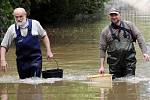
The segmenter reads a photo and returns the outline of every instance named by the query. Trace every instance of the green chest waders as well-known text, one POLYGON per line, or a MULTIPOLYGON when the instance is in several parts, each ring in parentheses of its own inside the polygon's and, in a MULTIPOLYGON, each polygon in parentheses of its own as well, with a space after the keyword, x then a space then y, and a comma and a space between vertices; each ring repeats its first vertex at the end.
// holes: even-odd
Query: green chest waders
POLYGON ((109 63, 109 73, 112 74, 113 74, 113 79, 116 78, 122 77, 135 75, 136 61, 135 54, 136 56, 136 54, 132 38, 131 37, 130 33, 124 31, 124 34, 124 38, 120 39, 120 40, 116 38, 114 38, 115 34, 115 32, 114 34, 112 28, 110 25, 110 29, 112 36, 113 40, 109 43, 107 50, 108 55, 107 60, 108 65, 109 63), (125 35, 129 35, 127 36, 125 36, 125 35))

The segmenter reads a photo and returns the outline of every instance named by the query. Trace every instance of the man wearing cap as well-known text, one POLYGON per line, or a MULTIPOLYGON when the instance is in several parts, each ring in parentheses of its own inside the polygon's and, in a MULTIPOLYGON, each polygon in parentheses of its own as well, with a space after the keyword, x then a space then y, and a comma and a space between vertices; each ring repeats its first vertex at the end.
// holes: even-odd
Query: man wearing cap
POLYGON ((148 54, 147 55, 147 50, 143 37, 137 27, 132 23, 128 21, 125 21, 121 20, 120 10, 119 12, 119 10, 115 8, 111 8, 109 11, 109 18, 111 22, 111 24, 105 27, 102 31, 100 35, 100 65, 99 72, 100 74, 104 73, 104 66, 106 55, 106 51, 108 55, 107 60, 107 62, 109 66, 109 73, 112 74, 113 74, 113 79, 122 77, 133 76, 135 75, 136 63, 136 59, 135 57, 136 53, 133 42, 137 41, 142 52, 143 56, 146 61, 149 61, 150 58, 148 54))
POLYGON ((50 42, 46 32, 42 27, 38 21, 31 19, 27 19, 27 14, 24 8, 16 8, 13 13, 15 20, 16 23, 11 25, 8 29, 2 41, 1 46, 1 62, 0 71, 6 71, 8 66, 5 58, 7 50, 8 50, 13 40, 15 41, 16 49, 16 53, 17 59, 16 57, 17 67, 20 79, 23 79, 31 77, 39 77, 41 76, 42 60, 42 56, 40 46, 40 39, 42 40, 46 48, 46 50, 47 58, 49 59, 53 57, 50 46, 50 42))

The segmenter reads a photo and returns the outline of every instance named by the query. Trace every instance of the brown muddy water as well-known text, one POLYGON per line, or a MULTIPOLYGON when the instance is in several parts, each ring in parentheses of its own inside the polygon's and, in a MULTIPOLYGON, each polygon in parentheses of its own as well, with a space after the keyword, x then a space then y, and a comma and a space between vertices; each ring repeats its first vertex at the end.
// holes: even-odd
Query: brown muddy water
MULTIPOLYGON (((145 62, 140 58, 142 57, 139 51, 141 50, 137 49, 137 55, 138 61, 137 66, 136 77, 124 78, 113 80, 112 84, 108 86, 108 83, 105 83, 105 85, 101 86, 100 83, 95 84, 91 84, 91 82, 87 80, 87 76, 90 75, 97 74, 99 62, 99 54, 98 43, 84 43, 78 44, 74 43, 69 46, 66 47, 65 45, 59 45, 52 47, 55 59, 56 59, 60 68, 64 69, 64 77, 61 79, 51 78, 53 79, 32 78, 21 80, 18 79, 15 62, 15 48, 14 50, 13 46, 7 54, 7 58, 10 68, 8 72, 6 73, 1 73, 0 80, 0 90, 1 100, 72 100, 127 100, 149 100, 150 98, 150 80, 149 75, 150 77, 149 71, 150 67, 149 66, 150 62, 145 62)), ((46 67, 46 69, 52 69, 58 67, 52 59, 50 62, 46 61, 45 56, 45 50, 42 46, 43 50, 43 71, 46 67)), ((108 68, 106 66, 106 72, 108 72, 108 68)))

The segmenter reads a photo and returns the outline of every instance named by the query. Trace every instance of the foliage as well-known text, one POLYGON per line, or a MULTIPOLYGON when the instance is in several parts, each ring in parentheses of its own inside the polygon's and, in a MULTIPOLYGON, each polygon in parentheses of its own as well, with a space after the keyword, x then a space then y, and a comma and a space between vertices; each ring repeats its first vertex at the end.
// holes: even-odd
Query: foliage
POLYGON ((12 10, 12 8, 8 0, 0 0, 1 4, 0 2, 0 44, 4 34, 9 26, 13 21, 12 10))
POLYGON ((1 30, 6 30, 12 21, 12 17, 13 18, 11 14, 12 12, 12 8, 21 7, 25 8, 28 13, 30 18, 33 18, 38 20, 46 24, 53 23, 59 23, 73 21, 80 21, 86 19, 95 18, 99 18, 103 15, 104 5, 104 3, 108 0, 1 0, 0 7, 0 17, 2 22, 0 22, 1 26, 1 30))
POLYGON ((44 23, 58 23, 71 21, 76 20, 80 20, 80 21, 84 19, 88 19, 96 15, 99 17, 103 14, 104 6, 104 2, 108 1, 106 0, 31 0, 31 16, 29 17, 35 18, 44 23))
POLYGON ((0 6, 0 33, 2 33, 6 31, 9 26, 13 21, 12 10, 12 8, 8 0, 1 0, 0 3, 1 1, 0 6))
POLYGON ((25 8, 26 12, 27 10, 28 15, 30 15, 30 7, 31 5, 30 0, 9 0, 9 1, 13 8, 21 7, 25 8))

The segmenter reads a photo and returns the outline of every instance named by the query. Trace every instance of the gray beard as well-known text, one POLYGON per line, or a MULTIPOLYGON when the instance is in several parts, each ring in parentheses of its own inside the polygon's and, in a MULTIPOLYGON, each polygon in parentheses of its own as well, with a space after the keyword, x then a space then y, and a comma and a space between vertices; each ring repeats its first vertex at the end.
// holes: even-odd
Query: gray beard
POLYGON ((24 25, 25 25, 27 20, 25 19, 21 22, 17 22, 16 20, 16 24, 20 27, 24 27, 24 25))

